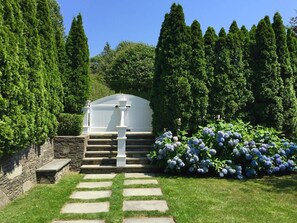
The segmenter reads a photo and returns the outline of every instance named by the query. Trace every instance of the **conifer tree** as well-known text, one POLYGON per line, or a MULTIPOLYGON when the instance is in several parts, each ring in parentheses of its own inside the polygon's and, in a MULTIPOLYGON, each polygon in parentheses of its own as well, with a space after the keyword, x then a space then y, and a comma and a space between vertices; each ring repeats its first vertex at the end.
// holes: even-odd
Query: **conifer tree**
POLYGON ((281 89, 283 86, 282 80, 280 76, 280 72, 279 65, 277 59, 275 36, 272 26, 270 22, 269 17, 264 17, 258 24, 255 37, 256 37, 255 51, 254 58, 254 74, 253 78, 255 81, 253 84, 253 92, 255 99, 253 110, 253 123, 276 128, 281 131, 283 122, 283 112, 282 99, 280 96, 281 89))
POLYGON ((0 128, 0 155, 3 153, 12 153, 29 145, 31 141, 30 136, 30 129, 33 126, 28 123, 31 120, 26 109, 29 103, 30 98, 28 94, 27 83, 26 77, 22 76, 22 71, 24 71, 25 66, 24 55, 22 51, 21 51, 24 46, 23 27, 20 9, 18 3, 6 0, 2 0, 0 8, 0 36, 1 40, 0 53, 0 128))
POLYGON ((213 27, 208 27, 205 33, 204 38, 204 47, 206 66, 206 67, 207 87, 209 91, 209 101, 208 114, 209 118, 213 119, 214 118, 213 107, 214 99, 213 97, 217 93, 213 91, 214 75, 214 70, 216 58, 215 53, 215 45, 217 40, 217 36, 213 27))
POLYGON ((189 79, 191 86, 192 95, 193 101, 193 109, 192 116, 190 120, 190 128, 191 132, 196 132, 201 124, 205 124, 206 120, 207 111, 208 105, 208 93, 207 84, 206 69, 206 65, 204 53, 204 43, 202 33, 199 22, 196 19, 192 24, 190 29, 191 35, 190 37, 192 50, 191 49, 190 62, 190 74, 189 79))
POLYGON ((292 29, 288 29, 287 32, 287 44, 290 56, 290 63, 292 68, 293 76, 294 86, 295 92, 295 96, 297 93, 297 39, 295 35, 293 30, 292 29))
POLYGON ((286 31, 285 27, 282 20, 280 13, 275 13, 273 20, 273 29, 275 34, 276 40, 276 50, 278 58, 278 61, 280 65, 280 75, 284 85, 282 90, 281 88, 281 93, 283 108, 284 109, 283 116, 284 116, 283 129, 284 132, 290 135, 295 135, 296 137, 297 131, 297 102, 295 93, 294 88, 293 71, 291 65, 290 56, 287 44, 286 31))
POLYGON ((61 100, 63 93, 61 78, 59 72, 58 66, 58 62, 55 38, 54 30, 52 24, 48 3, 48 0, 37 0, 37 17, 39 20, 38 25, 38 29, 40 41, 41 48, 42 58, 44 65, 44 69, 45 75, 44 77, 47 94, 45 97, 47 101, 48 107, 50 113, 49 122, 49 132, 50 136, 55 135, 57 130, 57 121, 56 117, 62 110, 63 106, 61 100))
MULTIPOLYGON (((55 27, 54 30, 56 46, 57 53, 58 59, 58 65, 59 73, 62 83, 65 83, 66 80, 63 79, 65 76, 67 72, 67 57, 65 45, 64 27, 63 22, 63 18, 60 12, 60 7, 57 2, 56 0, 49 0, 49 5, 50 15, 53 27, 55 27)), ((64 99, 64 97, 63 92, 61 97, 60 95, 60 99, 64 99)))
POLYGON ((191 117, 192 100, 190 83, 188 79, 189 75, 189 61, 187 57, 191 48, 188 43, 188 30, 185 24, 185 21, 182 6, 174 4, 172 4, 170 13, 165 15, 165 19, 162 26, 156 50, 155 75, 153 86, 153 95, 151 101, 151 105, 153 112, 153 124, 154 132, 158 132, 163 130, 163 128, 168 128, 175 131, 179 126, 183 129, 188 129, 190 117, 191 117))
POLYGON ((36 0, 20 0, 20 6, 23 13, 24 29, 24 36, 26 40, 26 51, 27 71, 29 79, 28 88, 32 95, 32 102, 30 105, 29 111, 34 118, 33 122, 34 128, 32 138, 34 141, 34 143, 41 144, 48 136, 49 132, 48 128, 49 122, 48 118, 49 116, 49 112, 47 102, 45 97, 46 93, 45 83, 44 76, 45 75, 43 67, 42 60, 41 50, 38 31, 37 7, 36 0))
POLYGON ((66 43, 66 51, 68 59, 68 70, 65 78, 64 87, 65 92, 64 111, 68 113, 81 113, 82 109, 86 102, 89 96, 90 90, 89 64, 89 50, 86 36, 83 27, 82 16, 79 14, 75 19, 74 17, 71 27, 66 43))
POLYGON ((243 61, 243 44, 240 31, 237 25, 236 21, 232 21, 229 32, 227 36, 226 43, 227 50, 229 51, 230 65, 227 70, 229 82, 229 86, 231 91, 226 92, 225 118, 227 120, 233 120, 237 118, 241 118, 242 119, 247 117, 246 107, 247 103, 251 101, 252 95, 251 91, 248 89, 246 76, 245 75, 245 69, 243 61))
POLYGON ((229 83, 228 72, 230 68, 230 57, 229 52, 227 49, 227 38, 226 33, 224 28, 222 28, 219 33, 219 37, 216 43, 215 50, 216 60, 214 72, 215 77, 212 89, 212 92, 216 93, 212 95, 213 97, 213 102, 212 106, 213 110, 210 112, 217 118, 221 118, 226 119, 227 115, 226 113, 226 109, 228 101, 228 96, 232 91, 231 87, 229 83))

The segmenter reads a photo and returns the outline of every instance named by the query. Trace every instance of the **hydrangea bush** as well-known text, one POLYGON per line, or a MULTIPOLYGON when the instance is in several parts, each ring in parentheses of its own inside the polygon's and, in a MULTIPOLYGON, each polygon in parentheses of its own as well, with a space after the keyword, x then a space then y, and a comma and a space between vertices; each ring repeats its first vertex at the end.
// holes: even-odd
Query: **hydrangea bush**
POLYGON ((154 149, 148 156, 150 160, 160 166, 166 172, 195 174, 196 175, 215 174, 221 177, 230 177, 239 179, 255 177, 260 175, 285 174, 297 171, 297 145, 284 138, 279 137, 279 132, 271 128, 255 127, 241 121, 237 121, 232 123, 226 123, 222 121, 201 128, 199 132, 189 137, 186 133, 181 131, 175 137, 170 130, 157 137, 154 145, 154 149))

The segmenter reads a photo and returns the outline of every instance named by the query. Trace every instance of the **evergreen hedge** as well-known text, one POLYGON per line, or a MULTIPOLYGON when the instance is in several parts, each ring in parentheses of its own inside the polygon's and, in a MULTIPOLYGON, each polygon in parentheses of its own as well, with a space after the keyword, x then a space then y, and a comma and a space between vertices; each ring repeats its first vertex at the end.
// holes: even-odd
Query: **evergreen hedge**
POLYGON ((297 43, 297 39, 292 30, 288 29, 287 34, 279 12, 274 15, 272 25, 268 16, 260 21, 257 26, 253 25, 249 31, 243 25, 240 30, 234 20, 231 25, 228 34, 222 27, 217 38, 214 28, 208 27, 203 39, 198 21, 194 21, 190 27, 186 26, 181 5, 173 4, 169 13, 165 15, 156 49, 155 72, 153 83, 153 91, 151 101, 151 107, 153 111, 153 128, 155 133, 167 128, 175 131, 179 128, 193 132, 200 125, 218 118, 228 121, 240 118, 253 124, 276 128, 290 137, 295 137, 297 133, 297 109, 296 105, 297 75, 297 43))
POLYGON ((83 122, 83 114, 77 114, 61 113, 58 117, 58 129, 57 134, 61 136, 77 136, 81 134, 83 122))
MULTIPOLYGON (((0 6, 0 109, 0 156, 13 153, 27 148, 32 144, 41 144, 50 136, 55 136, 57 129, 57 125, 56 116, 61 112, 62 106, 61 100, 63 92, 58 67, 57 52, 55 42, 54 30, 52 18, 50 14, 49 0, 22 0, 16 1, 2 0, 0 6)), ((53 15, 59 11, 55 11, 53 15)))

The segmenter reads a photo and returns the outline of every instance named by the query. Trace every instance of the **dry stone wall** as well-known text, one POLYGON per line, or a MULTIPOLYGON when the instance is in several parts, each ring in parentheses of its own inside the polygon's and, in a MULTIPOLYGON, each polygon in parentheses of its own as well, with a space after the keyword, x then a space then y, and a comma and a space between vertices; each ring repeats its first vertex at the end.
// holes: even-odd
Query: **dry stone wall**
POLYGON ((82 164, 82 160, 84 155, 84 151, 87 145, 88 137, 90 136, 86 135, 82 135, 78 136, 59 136, 55 137, 54 142, 54 155, 55 159, 64 159, 66 158, 71 159, 70 166, 70 170, 73 171, 80 171, 80 168, 82 164))
POLYGON ((51 140, 49 140, 41 146, 33 146, 28 149, 11 156, 4 157, 0 158, 0 208, 5 206, 6 204, 15 199, 33 187, 36 183, 36 170, 54 159, 54 153, 53 144, 51 140))

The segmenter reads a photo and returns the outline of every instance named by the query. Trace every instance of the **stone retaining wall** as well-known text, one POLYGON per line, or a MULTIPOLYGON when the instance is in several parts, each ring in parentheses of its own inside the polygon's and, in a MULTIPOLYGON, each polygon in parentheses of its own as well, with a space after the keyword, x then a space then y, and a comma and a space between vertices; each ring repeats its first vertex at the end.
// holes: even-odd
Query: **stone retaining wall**
POLYGON ((71 159, 70 166, 70 170, 73 171, 80 171, 81 163, 82 165, 82 160, 84 155, 84 151, 87 145, 87 143, 89 136, 87 135, 81 135, 79 136, 58 136, 54 138, 54 155, 55 159, 62 159, 67 158, 71 159))
POLYGON ((33 146, 30 148, 12 156, 0 158, 0 208, 5 206, 6 204, 15 199, 31 188, 37 183, 36 176, 36 170, 54 159, 54 154, 53 143, 49 139, 46 143, 41 146, 33 146))

